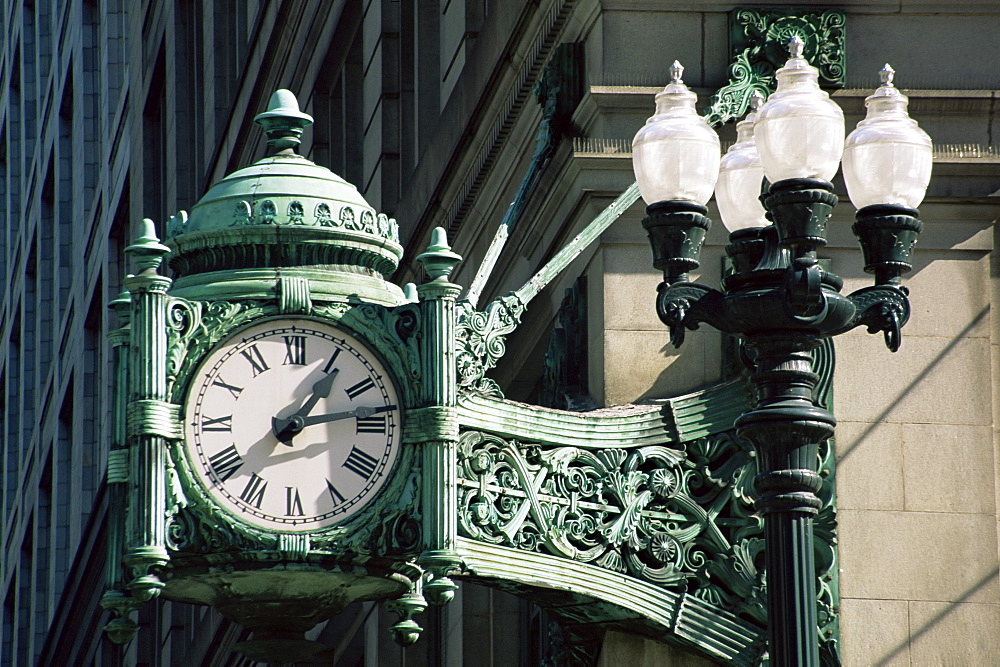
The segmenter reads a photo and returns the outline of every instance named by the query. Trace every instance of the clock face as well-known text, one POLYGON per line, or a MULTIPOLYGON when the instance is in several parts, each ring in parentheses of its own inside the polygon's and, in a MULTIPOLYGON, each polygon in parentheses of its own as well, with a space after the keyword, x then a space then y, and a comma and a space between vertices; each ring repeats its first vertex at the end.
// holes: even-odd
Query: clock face
POLYGON ((303 318, 264 321, 243 331, 215 349, 203 363, 189 390, 185 413, 186 447, 192 469, 211 499, 247 523, 274 530, 296 532, 318 530, 343 520, 358 510, 380 489, 399 452, 400 414, 398 396, 384 367, 359 340, 334 327, 303 318))

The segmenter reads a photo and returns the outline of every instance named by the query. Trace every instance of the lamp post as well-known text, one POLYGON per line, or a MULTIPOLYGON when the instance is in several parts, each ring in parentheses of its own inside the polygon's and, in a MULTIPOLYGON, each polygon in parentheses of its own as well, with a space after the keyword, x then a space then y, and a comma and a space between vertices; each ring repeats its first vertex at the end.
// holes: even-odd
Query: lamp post
POLYGON ((819 445, 834 434, 834 417, 812 400, 818 377, 812 370, 812 352, 822 340, 865 324, 870 333, 881 331, 890 350, 895 351, 910 311, 906 288, 900 285, 900 275, 910 269, 909 258, 921 226, 916 209, 923 198, 931 171, 931 139, 907 116, 907 99, 892 85, 892 69, 882 69, 882 86, 867 99, 868 115, 845 141, 843 112, 819 87, 817 71, 802 57, 803 43, 797 36, 790 44, 790 59, 777 73, 777 90, 763 106, 756 102, 748 118, 738 125, 738 141, 720 161, 717 137, 694 109, 694 96, 681 81, 681 67, 675 62, 671 83, 657 97, 657 110, 633 140, 633 160, 640 191, 648 206, 645 220, 656 266, 665 277, 658 289, 657 310, 676 348, 682 344, 685 332, 705 323, 743 339, 743 354, 755 391, 755 406, 736 420, 737 433, 755 446, 758 464, 756 509, 764 517, 770 659, 777 666, 819 666, 812 522, 820 507, 819 445), (854 230, 863 251, 865 271, 875 274, 875 285, 841 296, 842 279, 820 267, 816 251, 826 244, 826 225, 837 202, 831 183, 843 156, 844 175, 852 202, 858 209, 854 230), (687 272, 697 267, 701 244, 709 224, 705 206, 714 188, 722 220, 731 233, 727 249, 735 272, 724 279, 722 291, 688 281, 687 272))

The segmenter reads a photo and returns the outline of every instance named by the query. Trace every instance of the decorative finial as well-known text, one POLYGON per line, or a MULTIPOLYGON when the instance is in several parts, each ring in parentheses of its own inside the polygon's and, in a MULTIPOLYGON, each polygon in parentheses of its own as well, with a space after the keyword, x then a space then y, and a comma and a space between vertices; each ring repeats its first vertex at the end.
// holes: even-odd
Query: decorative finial
POLYGON ((681 78, 684 68, 677 59, 676 59, 670 67, 671 79, 671 84, 682 84, 683 82, 681 78))
POLYGON ((802 58, 804 50, 805 43, 801 37, 796 33, 789 42, 788 46, 790 57, 794 59, 802 58))
POLYGON ((893 87, 894 70, 887 62, 879 73, 880 79, 883 86, 893 87))
POLYGON ((428 601, 436 606, 442 606, 449 603, 454 599, 458 586, 447 576, 438 574, 434 576, 431 580, 424 584, 424 594, 428 601))
POLYGON ((155 230, 155 223, 147 218, 142 220, 139 227, 139 234, 131 246, 125 247, 125 253, 133 258, 137 274, 147 276, 156 274, 156 270, 160 265, 164 256, 171 251, 168 247, 160 243, 155 230))
POLYGON ((409 646, 418 641, 423 628, 413 620, 413 616, 426 610, 427 604, 418 584, 411 591, 397 599, 389 601, 387 605, 388 609, 400 616, 400 620, 390 627, 390 633, 394 641, 401 646, 409 646))
POLYGON ((446 232, 442 227, 437 227, 432 231, 431 242, 426 251, 416 258, 423 266, 431 281, 446 282, 454 268, 461 261, 461 257, 452 251, 448 243, 446 232))
POLYGON ((303 129, 313 123, 313 118, 307 114, 301 112, 295 95, 286 89, 279 89, 272 94, 268 106, 268 110, 256 116, 254 121, 263 128, 267 136, 267 143, 277 151, 290 151, 299 145, 303 129))
POLYGON ((764 102, 764 97, 762 93, 758 90, 754 90, 751 94, 749 102, 750 113, 756 113, 763 104, 764 102))
POLYGON ((165 236, 169 239, 183 234, 188 222, 188 215, 186 211, 180 210, 178 213, 169 217, 166 225, 165 236))
MULTIPOLYGON (((116 298, 108 303, 108 308, 112 310, 119 318, 119 320, 122 325, 126 324, 130 313, 131 295, 127 288, 123 288, 116 298)), ((132 277, 131 275, 126 277, 132 277)))

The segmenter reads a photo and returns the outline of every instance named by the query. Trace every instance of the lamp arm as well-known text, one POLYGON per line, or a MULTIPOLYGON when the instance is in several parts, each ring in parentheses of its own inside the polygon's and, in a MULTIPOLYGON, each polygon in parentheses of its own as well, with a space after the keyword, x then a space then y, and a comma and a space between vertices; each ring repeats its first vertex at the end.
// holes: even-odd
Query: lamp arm
POLYGON ((723 302, 726 296, 717 290, 697 283, 682 282, 670 284, 663 282, 658 286, 657 313, 661 321, 669 328, 671 344, 677 349, 683 344, 686 330, 696 330, 703 321, 722 331, 729 332, 729 327, 723 316, 723 302))
POLYGON ((901 341, 901 330, 908 320, 911 312, 906 288, 892 285, 879 285, 860 289, 847 296, 854 305, 856 310, 852 319, 842 328, 830 334, 837 335, 861 325, 866 325, 868 333, 882 332, 888 349, 893 352, 898 351, 901 341))

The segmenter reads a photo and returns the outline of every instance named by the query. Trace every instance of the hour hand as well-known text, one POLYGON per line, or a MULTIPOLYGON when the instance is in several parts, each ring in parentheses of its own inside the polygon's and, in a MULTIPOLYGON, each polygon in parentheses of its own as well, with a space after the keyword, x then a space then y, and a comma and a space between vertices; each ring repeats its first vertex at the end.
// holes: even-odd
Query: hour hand
POLYGON ((302 421, 311 411, 321 398, 329 397, 335 379, 339 371, 335 369, 328 374, 316 381, 313 386, 311 395, 296 412, 286 418, 272 417, 272 424, 273 431, 278 440, 291 447, 291 439, 305 426, 302 421))
POLYGON ((335 369, 314 383, 312 390, 313 392, 309 398, 295 414, 298 416, 304 416, 308 414, 316 404, 320 398, 327 398, 331 391, 335 378, 340 370, 335 369))

